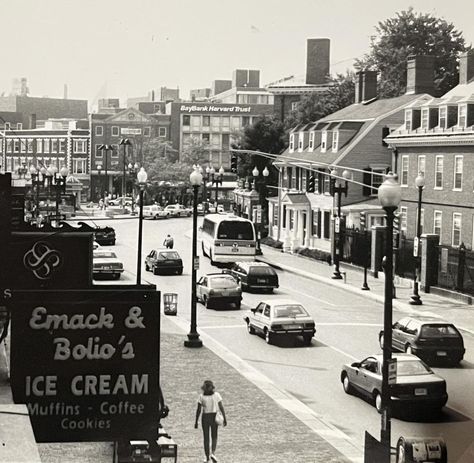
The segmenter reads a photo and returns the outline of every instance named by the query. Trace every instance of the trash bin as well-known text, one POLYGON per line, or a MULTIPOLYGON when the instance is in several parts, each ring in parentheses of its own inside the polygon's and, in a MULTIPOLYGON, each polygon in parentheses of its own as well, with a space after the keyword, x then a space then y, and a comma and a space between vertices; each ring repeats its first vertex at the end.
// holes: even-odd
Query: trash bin
POLYGON ((174 293, 164 293, 163 296, 164 314, 167 315, 177 315, 177 306, 178 294, 174 293))
POLYGON ((398 440, 396 450, 396 463, 414 463, 418 462, 431 463, 447 463, 447 449, 444 439, 437 437, 432 437, 424 438, 418 437, 410 438, 400 437, 398 440))

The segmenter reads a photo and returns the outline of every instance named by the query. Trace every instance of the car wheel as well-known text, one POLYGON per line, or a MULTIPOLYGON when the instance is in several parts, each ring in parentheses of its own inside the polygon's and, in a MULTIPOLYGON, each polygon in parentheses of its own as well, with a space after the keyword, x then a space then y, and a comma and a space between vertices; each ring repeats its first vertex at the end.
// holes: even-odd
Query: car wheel
POLYGON ((145 265, 145 269, 146 271, 150 271, 150 268, 148 264, 146 262, 145 265))
POLYGON ((265 342, 268 344, 272 344, 273 340, 273 335, 267 329, 265 332, 265 342))
POLYGON ((407 344, 405 347, 405 353, 409 354, 413 354, 413 351, 411 345, 407 344))
POLYGON ((153 267, 153 273, 154 275, 158 275, 158 269, 157 267, 153 267))
POLYGON ((304 341, 304 345, 308 346, 311 345, 312 341, 312 337, 314 336, 310 335, 304 335, 303 338, 304 341))
POLYGON ((405 449, 403 445, 400 445, 398 448, 397 461, 399 463, 406 463, 405 449))
POLYGON ((250 321, 247 321, 247 330, 249 334, 253 335, 255 334, 255 330, 251 324, 250 325, 250 321))
POLYGON ((183 271, 183 269, 178 270, 176 271, 177 275, 182 275, 183 271))
POLYGON ((382 399, 381 394, 377 391, 375 391, 374 398, 375 407, 378 412, 381 413, 382 409, 382 399))
POLYGON ((353 390, 353 388, 350 382, 349 378, 347 374, 345 374, 343 380, 343 388, 345 393, 347 394, 351 394, 353 390))
POLYGON ((204 244, 202 241, 202 252, 203 256, 208 257, 208 255, 205 250, 204 244))
POLYGON ((208 308, 209 310, 209 306, 208 299, 206 296, 203 296, 203 303, 207 310, 208 308))
POLYGON ((210 256, 210 261, 211 265, 216 266, 217 263, 213 260, 212 253, 211 251, 210 256))
POLYGON ((235 302, 235 306, 236 310, 240 310, 241 308, 241 302, 237 302, 236 304, 235 302))
POLYGON ((118 280, 119 278, 120 280, 121 274, 119 273, 117 274, 116 275, 115 273, 114 278, 118 280))
POLYGON ((382 335, 384 334, 380 335, 379 340, 379 344, 381 349, 383 350, 384 340, 384 335, 382 335))

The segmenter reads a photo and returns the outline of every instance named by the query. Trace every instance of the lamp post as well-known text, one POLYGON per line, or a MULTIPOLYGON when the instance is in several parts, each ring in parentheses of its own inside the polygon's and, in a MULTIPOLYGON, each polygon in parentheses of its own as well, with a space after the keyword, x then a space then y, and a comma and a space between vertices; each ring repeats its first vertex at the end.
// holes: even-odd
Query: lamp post
POLYGON ((386 229, 385 250, 386 265, 385 272, 384 301, 384 320, 383 343, 382 387, 381 396, 381 442, 387 449, 388 458, 387 463, 390 461, 391 429, 391 400, 389 378, 389 366, 392 362, 392 312, 393 308, 392 304, 393 294, 393 229, 394 213, 398 206, 401 200, 401 189, 399 184, 397 175, 390 172, 385 176, 384 182, 380 186, 378 190, 378 197, 381 204, 386 213, 387 221, 386 229))
POLYGON ((418 207, 417 212, 416 235, 416 241, 414 245, 414 256, 416 260, 414 276, 413 293, 409 302, 412 305, 422 305, 422 301, 419 293, 419 289, 418 276, 420 272, 421 256, 419 255, 421 230, 422 226, 421 219, 422 194, 425 184, 425 178, 423 172, 419 172, 419 173, 415 180, 415 184, 418 190, 418 207))
POLYGON ((96 167, 98 172, 98 181, 99 185, 100 197, 99 199, 103 198, 104 194, 103 193, 103 188, 100 176, 102 168, 102 164, 98 164, 96 167))
POLYGON ((144 168, 142 166, 137 175, 137 179, 140 191, 139 196, 139 217, 138 240, 137 267, 137 285, 141 285, 141 263, 142 245, 143 211, 143 201, 144 193, 146 186, 147 178, 147 174, 144 168))
POLYGON ((127 166, 126 162, 127 146, 131 146, 131 141, 127 138, 123 138, 119 141, 121 142, 118 144, 123 146, 123 167, 122 188, 122 206, 123 208, 125 204, 126 188, 126 166, 127 166))
POLYGON ((49 190, 53 189, 55 193, 55 220, 58 221, 59 219, 59 205, 60 197, 61 193, 65 193, 66 189, 66 180, 69 173, 68 169, 65 167, 61 168, 58 176, 58 170, 56 166, 52 166, 48 168, 48 174, 49 190))
MULTIPOLYGON (((129 162, 128 167, 128 171, 131 178, 138 172, 139 167, 138 163, 133 164, 129 162)), ((132 189, 131 193, 132 197, 132 209, 131 214, 135 216, 135 201, 134 186, 132 182, 132 189)))
POLYGON ((215 211, 217 214, 218 198, 218 189, 220 184, 221 186, 223 182, 223 178, 224 170, 222 166, 221 167, 217 173, 213 167, 210 168, 209 172, 211 181, 211 185, 214 186, 214 184, 216 189, 215 196, 215 211))
POLYGON ((190 182, 193 188, 193 222, 192 255, 192 266, 191 289, 191 314, 190 331, 187 336, 189 338, 184 341, 184 346, 195 348, 202 347, 202 342, 197 331, 197 317, 196 284, 196 272, 198 267, 197 248, 197 217, 198 191, 204 178, 197 167, 190 175, 190 182))
POLYGON ((340 270, 341 246, 342 242, 341 212, 341 206, 342 194, 347 197, 348 185, 348 180, 350 177, 350 172, 346 170, 343 171, 342 178, 338 177, 338 173, 337 169, 333 169, 331 172, 332 189, 333 195, 337 195, 337 215, 335 219, 334 236, 335 245, 334 250, 335 269, 331 279, 343 279, 340 270))
POLYGON ((257 190, 259 194, 259 198, 260 214, 257 212, 255 221, 257 226, 257 246, 256 250, 257 254, 262 254, 260 241, 261 239, 261 228, 262 220, 265 214, 263 214, 265 197, 266 180, 269 175, 269 171, 266 165, 262 172, 263 178, 263 182, 257 188, 257 179, 260 173, 256 165, 252 171, 254 179, 253 184, 253 189, 257 190))
POLYGON ((108 172, 108 152, 114 150, 114 146, 107 144, 101 144, 98 148, 98 150, 103 151, 104 151, 105 161, 105 191, 109 192, 108 172))

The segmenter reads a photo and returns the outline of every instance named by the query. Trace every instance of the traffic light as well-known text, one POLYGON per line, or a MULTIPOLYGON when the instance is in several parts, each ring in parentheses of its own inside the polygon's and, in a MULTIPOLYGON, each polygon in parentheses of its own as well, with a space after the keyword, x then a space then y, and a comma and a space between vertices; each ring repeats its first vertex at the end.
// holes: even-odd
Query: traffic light
POLYGON ((231 172, 236 173, 237 173, 237 155, 233 154, 231 156, 231 172))
POLYGON ((312 175, 310 175, 308 179, 307 193, 308 192, 313 193, 315 192, 315 177, 312 175))

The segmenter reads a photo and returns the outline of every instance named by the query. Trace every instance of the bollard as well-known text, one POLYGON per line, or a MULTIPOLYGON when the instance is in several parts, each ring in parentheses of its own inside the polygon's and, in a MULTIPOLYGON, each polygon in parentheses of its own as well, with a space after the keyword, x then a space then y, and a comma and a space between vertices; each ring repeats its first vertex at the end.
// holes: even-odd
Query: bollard
POLYGON ((346 282, 346 272, 340 272, 343 277, 343 280, 345 284, 346 282))
POLYGON ((418 437, 411 438, 399 437, 396 448, 396 463, 413 463, 417 462, 432 463, 447 463, 447 449, 444 439, 439 437, 417 438, 418 437))

